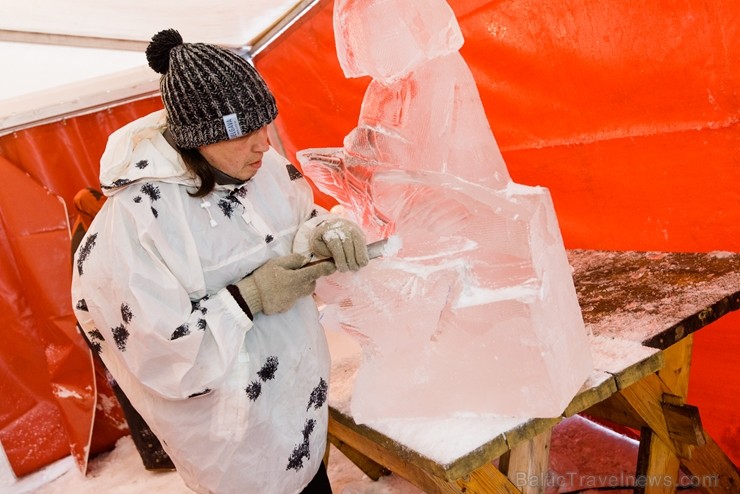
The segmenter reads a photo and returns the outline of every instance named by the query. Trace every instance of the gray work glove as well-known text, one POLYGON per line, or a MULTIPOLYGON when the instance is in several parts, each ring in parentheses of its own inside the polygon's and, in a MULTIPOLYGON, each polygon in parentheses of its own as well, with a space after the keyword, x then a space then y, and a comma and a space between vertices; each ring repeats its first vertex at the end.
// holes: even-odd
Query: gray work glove
POLYGON ((252 273, 235 284, 253 314, 261 312, 267 315, 283 312, 291 308, 299 298, 310 295, 314 292, 317 278, 331 274, 337 269, 331 262, 325 262, 302 268, 307 259, 299 254, 291 254, 286 256, 271 259, 252 273))
POLYGON ((350 221, 342 219, 329 219, 319 224, 311 234, 309 244, 312 253, 322 257, 331 257, 339 272, 356 271, 368 264, 369 260, 365 236, 359 226, 350 221))

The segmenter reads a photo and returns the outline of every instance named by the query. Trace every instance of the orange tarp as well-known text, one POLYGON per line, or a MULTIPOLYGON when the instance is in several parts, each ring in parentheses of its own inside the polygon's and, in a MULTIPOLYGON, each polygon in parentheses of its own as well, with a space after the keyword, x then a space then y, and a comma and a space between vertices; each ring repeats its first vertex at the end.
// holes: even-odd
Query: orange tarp
POLYGON ((0 305, 0 388, 3 398, 0 402, 0 440, 16 475, 22 476, 71 453, 84 472, 89 454, 110 448, 115 440, 129 431, 102 368, 94 367, 91 354, 76 328, 70 293, 71 271, 70 217, 75 217, 74 195, 85 186, 99 187, 97 178, 98 162, 109 133, 140 115, 158 108, 161 103, 155 99, 14 133, 0 138, 0 228, 0 305))

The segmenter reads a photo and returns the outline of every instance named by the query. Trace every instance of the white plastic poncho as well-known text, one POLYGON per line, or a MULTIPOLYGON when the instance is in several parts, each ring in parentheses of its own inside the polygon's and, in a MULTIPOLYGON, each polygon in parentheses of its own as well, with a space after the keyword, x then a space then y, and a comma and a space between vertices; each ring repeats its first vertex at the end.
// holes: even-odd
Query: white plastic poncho
POLYGON ((128 398, 157 435, 189 488, 202 493, 299 493, 317 472, 326 446, 329 355, 313 298, 302 298, 287 312, 269 316, 257 314, 252 322, 225 288, 271 259, 292 252, 295 243, 305 247, 310 229, 325 216, 314 206, 311 190, 298 171, 273 149, 264 155, 260 171, 242 186, 219 186, 203 200, 189 196, 197 183, 188 174, 178 153, 164 140, 165 114, 161 111, 135 121, 111 135, 101 162, 101 183, 109 199, 92 224, 75 257, 72 293, 76 315, 86 335, 128 398))

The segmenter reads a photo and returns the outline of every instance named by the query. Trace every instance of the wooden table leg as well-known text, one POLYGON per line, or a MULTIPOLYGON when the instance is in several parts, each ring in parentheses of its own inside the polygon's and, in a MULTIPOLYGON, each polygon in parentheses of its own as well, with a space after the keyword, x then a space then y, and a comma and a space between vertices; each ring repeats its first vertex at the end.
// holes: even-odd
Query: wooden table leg
POLYGON ((677 490, 680 465, 678 457, 668 445, 648 427, 642 427, 641 432, 635 480, 635 494, 675 494, 677 490))
MULTIPOLYGON (((666 364, 661 370, 620 391, 621 395, 632 409, 647 425, 651 431, 648 435, 646 445, 642 448, 648 458, 643 461, 643 468, 655 477, 652 484, 659 484, 661 479, 678 479, 677 462, 699 482, 698 488, 703 492, 711 493, 732 494, 740 492, 740 474, 735 466, 703 429, 698 418, 698 409, 682 403, 687 393, 692 339, 688 337, 664 351, 666 364), (654 436, 661 441, 656 442, 654 436)), ((644 493, 675 492, 659 486, 647 487, 644 493)))
POLYGON ((391 471, 358 451, 342 440, 330 434, 329 437, 329 442, 333 445, 372 480, 377 481, 382 477, 390 474, 391 471))
POLYGON ((498 468, 521 490, 522 494, 544 494, 547 486, 547 476, 549 461, 550 442, 552 429, 548 429, 530 440, 519 444, 502 456, 498 468))
MULTIPOLYGON (((689 450, 684 444, 673 442, 669 445, 648 427, 642 427, 638 457, 635 494, 676 494, 680 472, 680 463, 676 448, 683 452, 689 450)), ((688 391, 688 381, 693 341, 693 337, 689 336, 663 352, 663 367, 657 372, 658 376, 675 395, 677 399, 683 401, 688 391)))

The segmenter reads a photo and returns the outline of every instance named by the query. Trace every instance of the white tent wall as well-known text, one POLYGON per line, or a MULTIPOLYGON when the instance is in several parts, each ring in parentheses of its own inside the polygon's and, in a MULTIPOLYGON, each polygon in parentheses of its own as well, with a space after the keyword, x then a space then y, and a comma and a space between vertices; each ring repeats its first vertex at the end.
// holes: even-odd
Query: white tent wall
POLYGON ((0 79, 0 135, 25 127, 97 109, 139 97, 149 96, 157 91, 158 75, 148 68, 143 52, 154 33, 167 28, 176 28, 187 42, 208 42, 231 48, 247 57, 255 55, 261 48, 315 4, 317 0, 225 0, 207 3, 191 1, 162 0, 155 2, 137 0, 121 3, 80 0, 57 1, 43 0, 21 2, 16 0, 0 0, 0 65, 6 76, 0 79))

